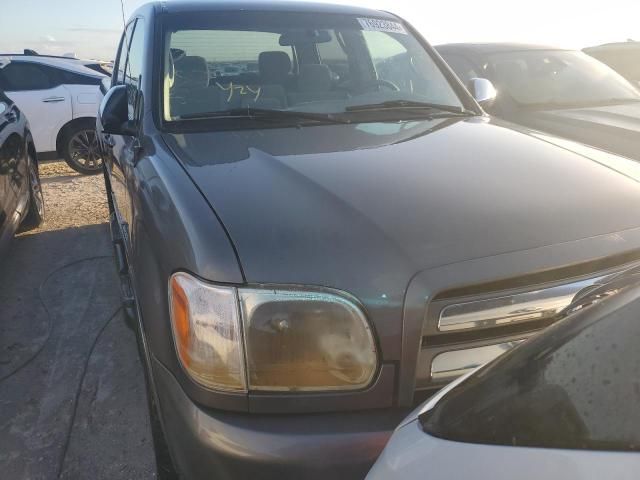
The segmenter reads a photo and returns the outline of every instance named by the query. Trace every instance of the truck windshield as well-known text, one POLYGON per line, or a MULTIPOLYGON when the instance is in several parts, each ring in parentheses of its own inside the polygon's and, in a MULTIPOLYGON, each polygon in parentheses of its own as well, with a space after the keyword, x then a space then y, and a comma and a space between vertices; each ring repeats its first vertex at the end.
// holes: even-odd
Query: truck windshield
POLYGON ((387 19, 320 13, 246 12, 217 12, 213 15, 186 15, 166 18, 164 28, 164 94, 163 119, 172 122, 208 118, 236 118, 247 112, 283 111, 345 116, 405 114, 414 118, 419 110, 438 111, 443 115, 465 112, 462 102, 430 55, 401 22, 387 19))
POLYGON ((515 101, 524 106, 556 107, 593 106, 640 101, 640 93, 625 79, 607 66, 581 52, 556 50, 530 50, 490 55, 490 67, 493 69, 498 89, 510 95, 515 101))

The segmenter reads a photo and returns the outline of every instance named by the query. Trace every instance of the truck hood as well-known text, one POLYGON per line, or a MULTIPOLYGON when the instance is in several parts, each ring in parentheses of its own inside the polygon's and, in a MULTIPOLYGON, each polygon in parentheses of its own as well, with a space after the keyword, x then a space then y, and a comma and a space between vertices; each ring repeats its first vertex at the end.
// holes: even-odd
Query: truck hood
POLYGON ((626 230, 640 225, 640 219, 634 206, 640 204, 640 186, 634 178, 619 173, 602 161, 579 154, 535 137, 506 123, 481 117, 466 119, 281 128, 207 133, 165 134, 164 139, 217 214, 235 246, 247 283, 320 285, 349 291, 371 309, 381 303, 394 310, 401 308, 404 293, 411 278, 421 270, 465 260, 555 244, 626 230))
POLYGON ((531 127, 569 138, 635 159, 640 160, 640 102, 614 105, 594 107, 538 111, 532 112, 522 112, 515 121, 531 127))

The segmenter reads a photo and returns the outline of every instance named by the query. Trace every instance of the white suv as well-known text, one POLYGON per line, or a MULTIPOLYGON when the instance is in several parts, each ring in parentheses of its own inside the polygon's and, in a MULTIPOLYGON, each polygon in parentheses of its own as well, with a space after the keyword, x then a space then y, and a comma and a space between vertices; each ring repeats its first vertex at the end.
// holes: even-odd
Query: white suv
POLYGON ((95 120, 102 95, 100 91, 100 84, 106 76, 88 67, 81 61, 69 58, 41 56, 37 55, 1 55, 0 60, 0 87, 21 109, 29 119, 36 149, 40 158, 47 157, 56 158, 63 157, 72 169, 84 174, 100 173, 102 166, 102 160, 99 154, 95 132, 95 120))

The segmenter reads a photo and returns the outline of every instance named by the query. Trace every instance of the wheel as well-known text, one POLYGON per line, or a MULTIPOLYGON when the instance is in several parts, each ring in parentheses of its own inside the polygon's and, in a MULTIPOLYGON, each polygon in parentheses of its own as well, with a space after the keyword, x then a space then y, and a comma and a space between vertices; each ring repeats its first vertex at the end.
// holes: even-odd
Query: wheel
POLYGON ((20 229, 21 232, 32 230, 40 226, 44 220, 45 211, 44 200, 39 174, 37 162, 29 154, 28 159, 29 193, 29 206, 27 214, 21 224, 20 229))
POLYGON ((84 122, 77 125, 66 132, 63 138, 63 146, 62 151, 65 161, 71 168, 80 173, 88 175, 98 174, 102 172, 102 159, 95 129, 95 125, 90 122, 84 122))

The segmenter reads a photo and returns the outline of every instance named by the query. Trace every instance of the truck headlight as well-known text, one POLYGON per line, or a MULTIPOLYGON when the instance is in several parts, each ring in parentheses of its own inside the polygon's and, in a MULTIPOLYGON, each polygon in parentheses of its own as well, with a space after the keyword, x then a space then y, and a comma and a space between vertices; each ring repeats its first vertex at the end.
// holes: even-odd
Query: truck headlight
POLYGON ((225 390, 296 391, 318 391, 353 390, 365 388, 372 382, 378 366, 378 356, 373 333, 363 312, 356 302, 345 295, 327 291, 306 291, 294 289, 239 288, 218 286, 203 282, 185 273, 176 273, 170 279, 171 322, 178 356, 183 367, 194 380, 208 388, 225 390))

